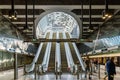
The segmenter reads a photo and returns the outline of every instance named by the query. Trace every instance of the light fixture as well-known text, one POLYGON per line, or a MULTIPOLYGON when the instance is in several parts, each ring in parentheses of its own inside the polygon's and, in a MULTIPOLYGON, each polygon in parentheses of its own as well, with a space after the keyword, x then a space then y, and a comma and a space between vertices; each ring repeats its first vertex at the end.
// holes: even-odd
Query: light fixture
POLYGON ((102 19, 106 19, 105 13, 105 9, 102 13, 102 19))
POLYGON ((93 32, 95 30, 91 29, 88 29, 87 32, 93 32))
POLYGON ((108 2, 109 1, 105 0, 105 10, 103 10, 102 15, 102 19, 107 19, 112 17, 112 14, 108 8, 108 2))
POLYGON ((111 18, 112 16, 113 15, 109 15, 108 18, 111 18))
POLYGON ((109 10, 105 11, 107 10, 103 10, 102 15, 102 19, 107 19, 112 17, 112 14, 109 10))
POLYGON ((103 15, 102 19, 106 19, 105 15, 104 17, 103 15))
POLYGON ((9 16, 8 14, 9 19, 13 20, 17 20, 17 12, 14 8, 14 0, 11 0, 11 10, 9 12, 9 16))
POLYGON ((24 27, 23 30, 25 32, 29 32, 29 28, 28 25, 24 25, 26 26, 22 26, 24 27))
POLYGON ((108 10, 106 11, 105 9, 102 13, 102 19, 107 19, 112 17, 112 15, 110 11, 108 10))

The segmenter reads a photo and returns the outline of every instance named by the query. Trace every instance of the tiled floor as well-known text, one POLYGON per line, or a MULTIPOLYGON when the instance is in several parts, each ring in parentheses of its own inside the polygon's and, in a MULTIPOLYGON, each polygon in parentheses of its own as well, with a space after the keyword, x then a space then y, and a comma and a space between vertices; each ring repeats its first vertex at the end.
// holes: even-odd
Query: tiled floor
MULTIPOLYGON (((14 78, 14 72, 13 71, 15 70, 7 70, 9 71, 0 72, 0 80, 13 80, 14 78)), ((19 76, 18 80, 35 80, 35 76, 33 75, 35 74, 23 75, 23 70, 21 67, 19 70, 19 74, 18 78, 19 76)), ((40 75, 36 77, 38 78, 36 80, 56 80, 56 76, 54 76, 56 75, 52 73, 48 73, 44 75, 40 75)), ((100 79, 98 79, 98 71, 97 73, 93 73, 92 77, 91 75, 91 80, 105 80, 103 79, 105 75, 104 74, 104 66, 101 66, 100 75, 100 79)), ((60 76, 57 80, 77 80, 78 80, 76 75, 72 75, 67 73, 66 73, 62 74, 61 79, 60 78, 60 76)), ((116 76, 115 74, 115 79, 113 80, 120 80, 120 68, 116 68, 117 74, 116 76)), ((87 80, 89 79, 85 79, 84 74, 82 74, 82 77, 80 74, 79 78, 80 76, 79 80, 87 80)))

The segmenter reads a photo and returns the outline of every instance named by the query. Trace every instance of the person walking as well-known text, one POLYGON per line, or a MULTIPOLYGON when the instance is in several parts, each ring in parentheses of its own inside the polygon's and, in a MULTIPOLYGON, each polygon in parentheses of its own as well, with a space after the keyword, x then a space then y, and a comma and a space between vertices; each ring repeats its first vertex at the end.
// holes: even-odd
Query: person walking
POLYGON ((98 68, 98 61, 99 60, 95 59, 94 60, 95 71, 93 72, 97 72, 98 68))
POLYGON ((114 80, 114 75, 116 74, 116 70, 114 60, 113 56, 112 58, 111 56, 110 60, 108 60, 106 64, 106 68, 108 76, 108 80, 114 80))
POLYGON ((86 67, 86 72, 85 76, 87 79, 87 72, 88 74, 89 79, 91 79, 90 75, 91 71, 90 72, 91 66, 91 62, 89 58, 89 56, 87 56, 85 61, 86 67))
POLYGON ((106 80, 106 79, 108 76, 106 68, 107 61, 110 60, 108 59, 110 58, 106 59, 105 66, 105 73, 104 80, 106 80))

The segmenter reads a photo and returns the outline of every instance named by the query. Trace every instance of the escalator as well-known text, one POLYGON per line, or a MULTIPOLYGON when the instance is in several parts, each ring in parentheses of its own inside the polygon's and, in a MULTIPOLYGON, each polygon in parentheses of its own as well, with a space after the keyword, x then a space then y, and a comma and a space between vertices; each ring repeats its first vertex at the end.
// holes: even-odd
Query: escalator
MULTIPOLYGON (((81 56, 77 47, 75 43, 76 42, 69 42, 70 49, 72 54, 73 59, 75 64, 79 64, 81 67, 84 72, 85 70, 85 66, 81 56)), ((67 32, 66 35, 68 38, 71 38, 69 34, 67 32)))
MULTIPOLYGON (((38 59, 37 64, 42 64, 42 63, 44 56, 47 44, 47 42, 44 42, 42 48, 41 52, 38 59)), ((49 38, 50 33, 47 33, 46 38, 49 38)))
MULTIPOLYGON (((40 61, 42 61, 41 57, 43 54, 40 56, 41 51, 43 47, 46 48, 43 46, 45 46, 43 42, 41 42, 39 46, 35 56, 31 64, 26 65, 25 67, 25 71, 26 73, 30 73, 30 72, 34 71, 35 65, 35 63, 40 63, 40 61)), ((44 38, 47 37, 45 38, 49 37, 49 34, 51 33, 46 33, 48 34, 44 36, 44 38)), ((46 42, 46 44, 47 44, 47 43, 46 42)))
MULTIPOLYGON (((46 42, 41 42, 35 57, 32 64, 29 65, 31 66, 27 68, 28 72, 32 71, 34 70, 34 66, 37 61, 37 64, 46 64, 45 68, 48 68, 45 70, 49 70, 51 73, 51 71, 54 72, 55 68, 55 61, 56 53, 55 55, 56 51, 56 44, 58 43, 54 42, 50 42, 52 43, 46 42), (47 54, 48 54, 50 55, 47 56, 47 54), (46 57, 45 56, 46 53, 46 57)), ((59 52, 60 52, 58 57, 62 56, 61 57, 60 60, 57 61, 60 61, 60 65, 59 66, 61 67, 61 71, 64 72, 68 72, 68 70, 69 62, 73 62, 73 63, 77 64, 78 62, 79 61, 83 68, 84 70, 84 67, 82 59, 79 53, 75 44, 76 43, 68 42, 68 44, 65 48, 65 43, 63 42, 58 42, 59 44, 59 52), (67 47, 70 47, 70 51, 69 49, 71 55, 67 56, 65 56, 69 54, 66 54, 66 52, 67 47), (73 60, 71 61, 67 58, 71 58, 68 56, 72 56, 73 60)), ((63 39, 64 37, 65 34, 67 38, 68 40, 70 37, 70 35, 68 33, 64 34, 63 36, 63 33, 59 33, 59 39, 63 39)), ((50 32, 48 32, 44 37, 48 39, 49 37, 50 39, 50 32)), ((52 39, 56 39, 56 33, 53 33, 51 36, 52 39)), ((69 53, 69 52, 67 50, 67 53, 69 53)))
MULTIPOLYGON (((68 42, 70 48, 71 54, 75 64, 78 64, 79 62, 79 61, 74 48, 72 42, 68 42)), ((67 32, 66 35, 67 39, 70 39, 70 36, 67 32)))
MULTIPOLYGON (((62 72, 67 72, 67 66, 68 68, 66 55, 64 44, 64 42, 61 42, 60 45, 61 57, 61 66, 62 72)), ((59 38, 62 39, 63 38, 63 34, 61 33, 59 33, 59 38)))
MULTIPOLYGON (((49 64, 48 68, 51 73, 52 70, 52 73, 55 69, 55 52, 56 46, 56 42, 52 42, 51 50, 50 55, 49 64)), ((53 33, 53 39, 56 39, 56 33, 53 33)))

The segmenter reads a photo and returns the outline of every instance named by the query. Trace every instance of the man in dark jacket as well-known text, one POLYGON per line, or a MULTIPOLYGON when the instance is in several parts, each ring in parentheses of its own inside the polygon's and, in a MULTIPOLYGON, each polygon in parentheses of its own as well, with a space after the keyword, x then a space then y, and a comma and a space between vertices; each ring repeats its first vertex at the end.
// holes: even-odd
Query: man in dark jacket
POLYGON ((116 73, 115 65, 114 62, 114 58, 112 57, 111 59, 107 61, 106 66, 106 68, 108 76, 108 80, 114 80, 114 76, 116 73))

